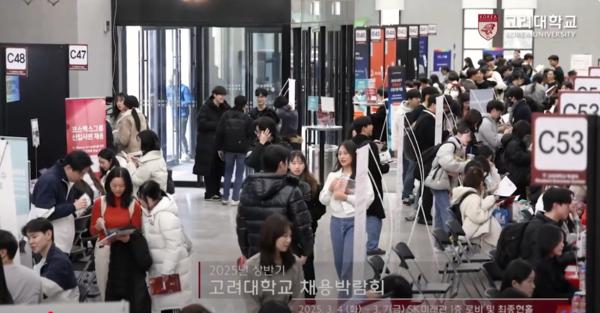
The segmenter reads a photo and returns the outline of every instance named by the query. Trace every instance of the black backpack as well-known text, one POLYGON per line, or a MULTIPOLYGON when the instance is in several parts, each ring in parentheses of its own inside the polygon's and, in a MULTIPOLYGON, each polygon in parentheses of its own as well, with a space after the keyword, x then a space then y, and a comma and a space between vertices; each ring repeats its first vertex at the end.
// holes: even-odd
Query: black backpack
POLYGON ((462 226, 463 222, 462 221, 462 214, 460 208, 461 205, 464 200, 469 196, 477 193, 474 191, 468 191, 459 198, 459 200, 450 206, 449 211, 453 213, 454 216, 460 225, 462 226))
POLYGON ((497 264, 499 268, 504 270, 512 260, 519 258, 520 254, 521 246, 524 234, 529 222, 523 222, 521 223, 516 223, 505 226, 500 234, 494 258, 495 263, 497 264))
POLYGON ((249 143, 249 140, 247 132, 248 130, 247 123, 245 119, 236 117, 231 117, 225 120, 223 145, 224 151, 229 152, 241 152, 241 150, 246 150, 249 143))
POLYGON ((421 155, 423 163, 423 171, 424 177, 421 177, 421 173, 419 170, 419 164, 415 169, 415 173, 414 175, 416 179, 423 182, 428 175, 432 168, 432 164, 441 146, 448 143, 453 144, 455 152, 456 150, 456 144, 446 141, 431 147, 423 151, 421 155))
POLYGON ((507 172, 508 170, 506 166, 506 159, 505 155, 506 145, 503 144, 502 143, 496 152, 494 162, 499 174, 503 174, 507 172))

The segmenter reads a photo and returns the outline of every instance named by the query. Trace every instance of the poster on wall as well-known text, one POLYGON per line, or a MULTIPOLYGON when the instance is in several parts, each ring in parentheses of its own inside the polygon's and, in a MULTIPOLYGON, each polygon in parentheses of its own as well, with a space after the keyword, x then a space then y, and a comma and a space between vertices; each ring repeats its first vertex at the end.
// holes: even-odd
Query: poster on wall
POLYGON ((374 79, 376 88, 383 88, 384 64, 384 41, 382 32, 382 28, 371 28, 370 31, 371 52, 370 59, 370 74, 369 78, 374 79))
POLYGON ((356 29, 355 34, 355 80, 364 79, 368 79, 369 71, 369 46, 367 33, 367 29, 356 29))
MULTIPOLYGON (((495 59, 499 57, 500 56, 504 57, 504 49, 502 48, 494 48, 490 49, 484 49, 482 53, 482 57, 487 54, 492 55, 495 59)), ((474 61, 475 63, 475 60, 474 61)))
POLYGON ((433 52, 433 71, 438 72, 440 71, 441 67, 446 66, 451 69, 451 62, 452 52, 451 50, 447 50, 435 49, 433 52))
POLYGON ((94 172, 98 169, 98 161, 97 156, 98 152, 106 146, 105 125, 106 113, 105 109, 106 103, 104 98, 67 98, 65 101, 66 129, 67 153, 74 150, 82 150, 88 153, 94 162, 94 172))
POLYGON ((6 75, 6 101, 7 103, 20 101, 20 83, 19 76, 6 75))

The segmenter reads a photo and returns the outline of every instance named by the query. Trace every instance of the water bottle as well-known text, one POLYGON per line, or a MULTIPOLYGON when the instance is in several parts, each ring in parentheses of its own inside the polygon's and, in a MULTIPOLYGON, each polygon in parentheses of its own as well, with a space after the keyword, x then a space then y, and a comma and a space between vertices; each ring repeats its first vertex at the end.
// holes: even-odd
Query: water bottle
POLYGON ((579 237, 577 243, 577 258, 582 258, 586 257, 586 243, 587 239, 586 232, 585 230, 580 233, 579 232, 579 237))
POLYGON ((578 265, 578 270, 579 284, 579 288, 581 292, 585 292, 586 290, 585 282, 586 280, 586 263, 584 262, 580 262, 578 265))

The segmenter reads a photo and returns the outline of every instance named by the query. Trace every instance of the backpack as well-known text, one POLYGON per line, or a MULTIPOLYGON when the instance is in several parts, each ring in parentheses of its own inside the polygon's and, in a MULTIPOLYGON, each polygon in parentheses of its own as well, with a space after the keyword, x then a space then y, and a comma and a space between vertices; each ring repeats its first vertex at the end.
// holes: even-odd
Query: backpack
POLYGON ((525 231, 529 223, 530 222, 525 222, 521 223, 510 224, 503 228, 500 234, 494 259, 495 263, 499 266, 500 269, 505 269, 512 260, 519 258, 521 245, 525 231))
POLYGON ((420 173, 418 163, 415 169, 415 175, 414 173, 415 179, 423 182, 428 175, 432 168, 432 164, 441 146, 445 144, 451 143, 456 151, 456 146, 450 142, 446 141, 429 148, 423 151, 422 152, 423 171, 424 177, 421 177, 420 173))
POLYGON ((236 117, 231 117, 225 120, 224 133, 224 142, 223 147, 226 152, 235 152, 240 150, 245 146, 247 146, 248 140, 247 129, 248 131, 246 120, 242 118, 236 117))
POLYGON ((477 193, 474 191, 468 191, 459 198, 459 200, 450 206, 449 210, 454 216, 460 225, 462 226, 463 222, 462 221, 462 214, 460 208, 460 207, 462 203, 467 197, 477 193))
POLYGON ((496 152, 496 153, 494 161, 495 164, 499 174, 503 174, 507 172, 508 170, 506 164, 506 159, 505 155, 506 145, 502 143, 496 152))

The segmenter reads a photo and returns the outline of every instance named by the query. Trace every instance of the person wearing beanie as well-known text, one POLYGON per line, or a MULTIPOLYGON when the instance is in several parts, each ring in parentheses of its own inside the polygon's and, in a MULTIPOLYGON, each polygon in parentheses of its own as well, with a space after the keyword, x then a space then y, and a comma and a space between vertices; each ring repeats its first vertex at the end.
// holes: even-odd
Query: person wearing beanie
POLYGON ((216 86, 212 91, 211 95, 200 108, 197 115, 197 136, 196 155, 193 173, 198 176, 200 182, 200 176, 203 176, 206 190, 204 198, 210 201, 221 201, 220 186, 221 178, 224 173, 224 163, 219 156, 215 145, 216 133, 218 124, 222 116, 230 107, 225 98, 227 91, 223 86, 216 86))
POLYGON ((275 99, 274 104, 275 109, 278 116, 281 122, 280 129, 280 135, 291 145, 294 150, 301 150, 302 137, 298 133, 298 112, 293 109, 289 104, 288 98, 284 96, 280 96, 275 99))

